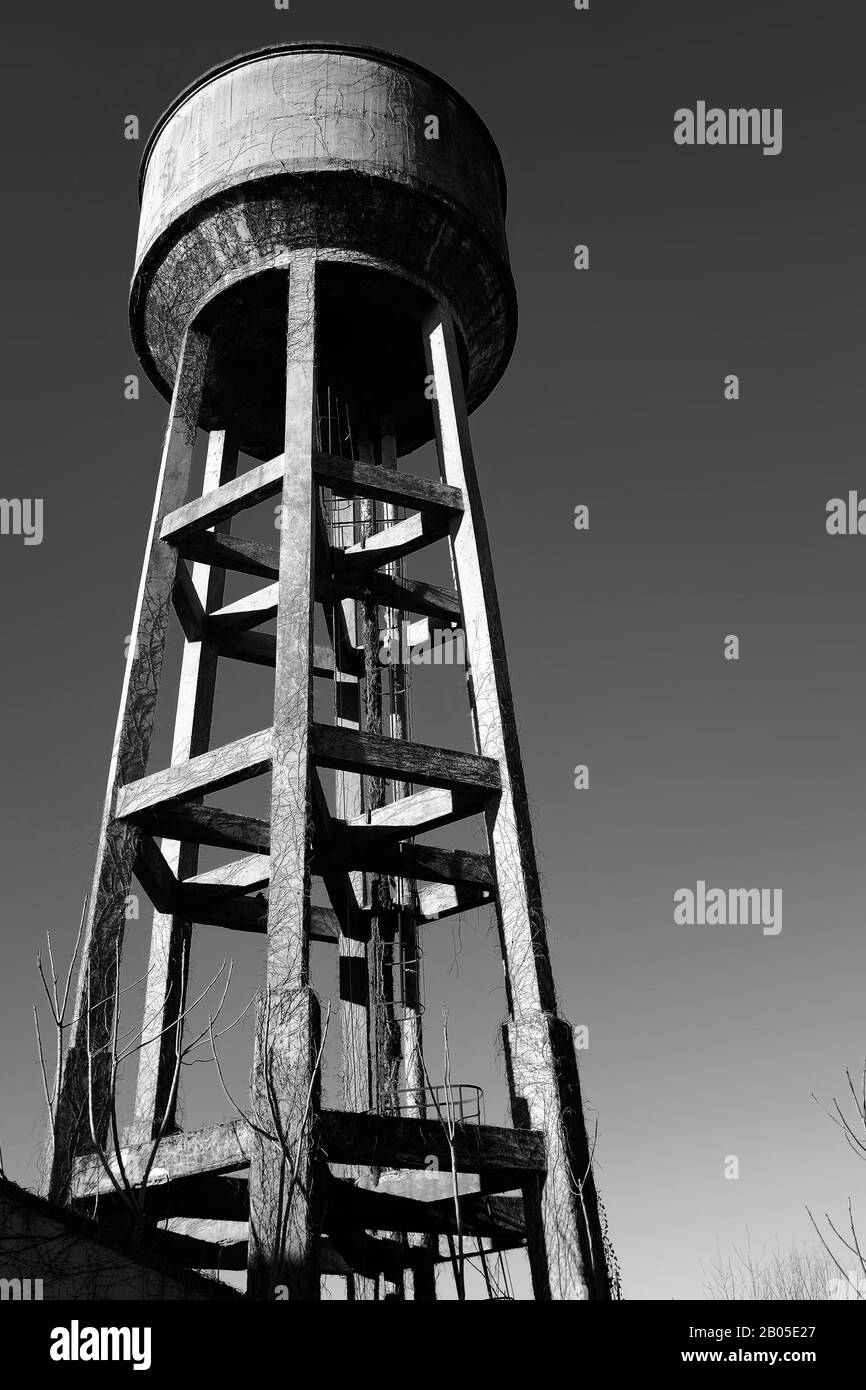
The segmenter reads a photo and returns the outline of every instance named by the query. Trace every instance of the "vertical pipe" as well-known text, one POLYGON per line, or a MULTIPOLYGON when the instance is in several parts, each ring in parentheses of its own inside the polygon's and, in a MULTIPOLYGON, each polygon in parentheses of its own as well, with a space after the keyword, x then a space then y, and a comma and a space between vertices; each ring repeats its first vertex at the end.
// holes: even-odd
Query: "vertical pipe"
MULTIPOLYGON (((342 1055, 342 1106, 348 1112, 368 1112, 372 1107, 372 1084, 370 1046, 370 989, 367 944, 341 934, 338 941, 342 1055)), ((359 730, 361 726, 361 685, 357 676, 348 676, 335 669, 335 724, 359 730)), ((343 820, 352 820, 363 813, 362 779, 359 773, 337 770, 335 777, 336 814, 343 820)), ((359 534, 360 507, 355 499, 334 499, 332 543, 342 550, 354 544, 359 534)), ((374 1301, 377 1291, 376 1280, 355 1274, 347 1279, 347 1291, 354 1301, 374 1301)), ((346 626, 352 646, 358 647, 359 607, 353 599, 343 603, 346 626)), ((363 873, 354 872, 350 875, 356 901, 364 901, 363 873)), ((349 1178, 369 1177, 369 1171, 357 1165, 346 1165, 341 1168, 342 1176, 349 1178)))
MULTIPOLYGON (((417 918, 417 890, 414 882, 399 879, 395 885, 397 908, 401 1016, 400 1020, 403 1084, 406 1094, 403 1112, 415 1119, 426 1116, 425 1081, 423 1057, 420 945, 417 918)), ((404 613, 389 607, 384 616, 388 635, 387 650, 392 653, 389 670, 390 735, 395 739, 411 740, 411 698, 407 654, 403 649, 404 613)), ((410 1233, 403 1243, 417 1253, 406 1277, 406 1293, 416 1301, 436 1301, 433 1255, 438 1243, 436 1237, 420 1233, 410 1233)), ((398 458, 396 428, 393 416, 384 414, 380 423, 380 454, 383 468, 396 470, 398 458)), ((394 798, 400 799, 413 794, 411 783, 399 781, 394 784, 394 798)), ((384 507, 384 523, 392 526, 399 518, 397 508, 387 502, 384 507)), ((389 576, 403 579, 404 563, 398 561, 386 567, 389 576)))

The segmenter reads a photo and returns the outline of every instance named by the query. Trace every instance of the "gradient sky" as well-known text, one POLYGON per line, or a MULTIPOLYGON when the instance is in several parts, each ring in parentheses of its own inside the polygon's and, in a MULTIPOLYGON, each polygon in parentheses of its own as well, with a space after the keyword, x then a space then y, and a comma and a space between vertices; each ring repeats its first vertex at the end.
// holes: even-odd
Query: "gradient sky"
MULTIPOLYGON (((150 0, 145 8, 100 3, 7 14, 2 91, 6 137, 4 496, 44 498, 44 544, 2 536, 0 743, 4 924, 0 980, 0 1142, 9 1174, 31 1184, 43 1120, 30 1010, 37 990, 33 956, 45 928, 68 951, 89 882, 123 663, 164 426, 164 405, 145 381, 139 403, 124 401, 123 377, 135 369, 125 305, 136 235, 139 144, 123 140, 123 116, 139 114, 143 138, 173 95, 208 67, 243 50, 294 38, 368 43, 395 50, 443 75, 477 107, 499 145, 509 182, 509 239, 521 313, 517 350, 504 382, 472 420, 488 514, 563 1012, 590 1031, 581 1074, 597 1138, 598 1178, 629 1298, 699 1298, 718 1249, 769 1249, 810 1240, 806 1205, 842 1219, 849 1194, 866 1210, 864 1172, 809 1094, 828 1102, 866 1053, 863 1018, 864 933, 863 538, 829 538, 824 525, 826 500, 866 486, 862 457, 863 193, 861 8, 850 2, 594 0, 586 14, 564 0, 537 5, 389 0, 294 0, 288 13, 257 3, 150 0), (784 108, 784 149, 777 159, 752 148, 682 149, 673 143, 674 110, 697 104, 784 108), (700 879, 719 887, 782 888, 784 929, 675 927, 672 894, 700 879), (590 244, 590 273, 573 270, 574 244, 590 244), (590 505, 591 531, 573 531, 575 504, 590 505), (573 790, 574 764, 590 765, 590 790, 573 790), (740 662, 722 659, 727 633, 741 637, 740 662), (741 400, 723 400, 723 379, 740 376, 741 400), (728 1154, 740 1157, 739 1181, 723 1177, 728 1154)), ((503 1003, 495 938, 471 922, 426 933, 430 1073, 440 1071, 439 1008, 448 1002, 455 1078, 485 1086, 488 1122, 504 1120, 504 1088, 494 1042, 503 1003)), ((202 933, 197 977, 232 951, 240 999, 254 985, 262 946, 202 933)), ((259 683, 254 710, 236 671, 227 685, 227 737, 262 727, 267 688, 259 683)), ((454 745, 461 683, 451 673, 425 672, 415 736, 434 742, 423 715, 454 692, 454 745)), ((188 1124, 217 1117, 225 1107, 202 1066, 184 1113, 188 1124)), ((144 920, 129 932, 129 961, 143 959, 144 920)))

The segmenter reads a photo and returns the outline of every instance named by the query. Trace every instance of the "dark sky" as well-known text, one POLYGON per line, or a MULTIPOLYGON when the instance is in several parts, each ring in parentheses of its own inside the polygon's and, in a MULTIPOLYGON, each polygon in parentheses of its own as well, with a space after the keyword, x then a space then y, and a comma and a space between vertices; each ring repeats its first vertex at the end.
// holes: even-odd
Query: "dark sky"
MULTIPOLYGON (((809 1241, 806 1205, 842 1218, 848 1195, 863 1191, 863 1173, 809 1093, 828 1101, 863 1059, 864 890, 863 589, 866 537, 829 538, 823 526, 827 499, 865 486, 862 393, 864 199, 861 7, 849 2, 593 0, 588 14, 561 0, 540 4, 323 0, 276 11, 268 2, 152 0, 145 6, 19 7, 6 15, 3 66, 5 323, 3 497, 44 499, 44 543, 0 536, 3 680, 0 684, 4 922, 0 992, 0 1141, 9 1173, 30 1183, 43 1120, 30 1012, 37 991, 33 956, 45 928, 68 951, 90 875, 123 663, 164 426, 164 405, 145 381, 139 403, 124 401, 123 376, 136 369, 125 317, 137 222, 137 165, 142 145, 123 140, 123 117, 138 114, 143 136, 175 94, 208 67, 242 51, 292 38, 360 42, 395 50, 441 74, 469 99, 492 129, 509 179, 509 240, 521 314, 517 350, 504 382, 474 417, 474 438, 494 551, 563 1013, 590 1029, 582 1079, 598 1132, 599 1178, 629 1297, 697 1297, 718 1250, 809 1241), (677 148, 673 139, 675 109, 697 104, 783 108, 784 149, 777 159, 752 148, 677 148), (713 886, 782 889, 784 929, 674 926, 673 894, 703 879, 713 886), (573 270, 573 246, 590 245, 590 273, 573 270), (575 504, 590 506, 590 532, 573 531, 575 504), (574 764, 590 765, 590 790, 573 790, 574 764), (741 400, 722 399, 726 374, 740 375, 741 400), (741 637, 739 663, 722 659, 728 633, 741 637), (740 1158, 739 1181, 723 1177, 730 1154, 740 1158)), ((455 1077, 485 1086, 488 1122, 505 1118, 493 1040, 503 1005, 494 938, 470 921, 425 939, 431 1072, 440 1070, 439 1005, 449 1003, 455 1077)), ((231 678, 233 736, 266 723, 231 678)), ((238 946, 238 986, 254 985, 260 944, 238 946)), ((196 969, 236 949, 209 936, 196 969)), ((130 930, 130 959, 141 953, 146 919, 130 930)), ((213 1094, 189 1119, 220 1114, 213 1094)))

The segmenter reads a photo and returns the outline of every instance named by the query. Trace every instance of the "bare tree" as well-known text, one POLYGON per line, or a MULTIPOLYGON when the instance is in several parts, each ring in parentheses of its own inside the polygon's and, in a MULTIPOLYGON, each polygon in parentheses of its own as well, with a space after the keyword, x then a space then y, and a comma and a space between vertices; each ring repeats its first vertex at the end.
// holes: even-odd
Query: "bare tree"
POLYGON ((715 1301, 826 1301, 832 1297, 831 1286, 832 1264, 824 1255, 807 1247, 792 1247, 786 1250, 777 1249, 770 1254, 754 1254, 747 1234, 745 1249, 737 1249, 725 1257, 719 1252, 705 1284, 705 1291, 709 1299, 715 1301))
MULTIPOLYGON (((747 1241, 746 1251, 736 1251, 725 1260, 720 1255, 714 1265, 706 1288, 710 1298, 722 1300, 797 1300, 820 1301, 866 1298, 866 1259, 855 1221, 853 1203, 849 1197, 847 1208, 847 1228, 840 1228, 827 1212, 822 1219, 831 1235, 827 1237, 810 1209, 805 1208, 821 1244, 821 1250, 795 1247, 755 1257, 747 1241), (840 1259, 846 1259, 849 1267, 845 1268, 840 1259)), ((836 1097, 831 1108, 821 1107, 842 1133, 846 1142, 859 1159, 866 1160, 866 1062, 858 1086, 849 1070, 845 1073, 853 1107, 853 1115, 836 1097)))
MULTIPOLYGON (((844 1235, 827 1212, 823 1218, 836 1244, 836 1254, 810 1211, 807 1207, 808 1214, 824 1249, 850 1291, 842 1296, 860 1299, 866 1298, 866 1258, 856 1225, 852 1200, 849 1196, 847 1207, 847 1228, 844 1235), (843 1250, 848 1254, 849 1268, 845 1270, 836 1255, 843 1250)), ((835 1096, 832 1103, 833 1110, 821 1107, 842 1133, 847 1144, 859 1159, 866 1160, 866 1061, 857 1087, 850 1071, 846 1071, 846 1079, 853 1106, 853 1115, 847 1112, 835 1096)))
MULTIPOLYGON (((133 1236, 140 1232, 144 1219, 147 1185, 178 1094, 182 1068, 208 1037, 213 1048, 216 1039, 237 1026, 249 1010, 252 1000, 234 1021, 217 1032, 213 1026, 222 1014, 231 982, 232 964, 225 960, 213 978, 173 1023, 154 1036, 149 1029, 154 1019, 146 1017, 140 1028, 120 1034, 120 997, 143 984, 148 974, 122 988, 120 984, 119 943, 116 948, 114 983, 110 997, 97 997, 90 968, 85 973, 81 1011, 90 1017, 111 999, 113 1020, 111 1035, 103 1046, 94 1048, 90 1029, 86 1029, 87 1101, 89 1136, 99 1164, 124 1209, 130 1214, 133 1236), (168 1033, 174 1036, 174 1061, 168 1098, 157 1133, 152 1139, 143 1165, 139 1154, 135 1173, 130 1172, 124 1154, 117 1104, 119 1075, 127 1061, 168 1033), (217 986, 225 974, 224 985, 216 1011, 210 1015, 207 1026, 184 1039, 184 1023, 217 986), (101 1062, 101 1074, 107 1077, 108 1139, 104 1138, 96 1114, 97 1102, 94 1071, 101 1062)), ((77 1024, 79 1017, 68 1017, 71 985, 79 954, 87 905, 86 901, 76 941, 62 988, 55 963, 50 936, 47 932, 48 978, 41 950, 37 955, 37 967, 54 1028, 56 1058, 53 1084, 49 1084, 38 1006, 33 1009, 41 1075, 52 1134, 56 1132, 58 1102, 62 1089, 67 1032, 77 1024)), ((185 999, 187 959, 181 961, 180 997, 185 999)))
POLYGON ((42 1044, 38 1008, 34 1005, 33 1010, 42 1081, 52 1135, 56 1140, 57 1111, 62 1083, 65 1052, 65 1034, 75 1021, 66 1017, 73 977, 80 950, 89 900, 85 898, 78 930, 62 991, 53 955, 50 932, 46 932, 47 947, 51 978, 50 987, 46 978, 41 950, 36 953, 37 970, 48 1002, 54 1028, 56 1057, 55 1064, 55 1075, 53 1087, 49 1086, 46 1067, 45 1051, 42 1044))

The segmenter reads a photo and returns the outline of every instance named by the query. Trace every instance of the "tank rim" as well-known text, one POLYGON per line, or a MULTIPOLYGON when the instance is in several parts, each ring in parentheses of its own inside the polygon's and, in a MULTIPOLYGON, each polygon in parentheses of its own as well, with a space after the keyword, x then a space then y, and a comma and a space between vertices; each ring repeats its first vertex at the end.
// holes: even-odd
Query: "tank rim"
POLYGON ((309 41, 305 40, 268 45, 247 53, 242 53, 207 70, 179 93, 157 119, 144 147, 139 167, 138 184, 139 205, 142 201, 148 162, 154 146, 164 127, 180 107, 198 91, 218 77, 269 55, 293 52, 326 52, 387 59, 391 64, 422 76, 448 93, 469 115, 480 129, 488 144, 494 159, 502 198, 503 217, 507 211, 507 182, 501 155, 488 127, 471 103, 452 85, 433 71, 414 61, 394 52, 371 45, 309 41))

